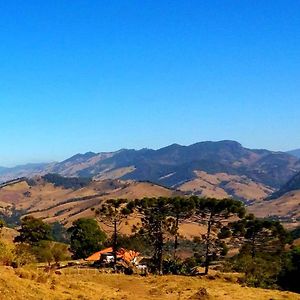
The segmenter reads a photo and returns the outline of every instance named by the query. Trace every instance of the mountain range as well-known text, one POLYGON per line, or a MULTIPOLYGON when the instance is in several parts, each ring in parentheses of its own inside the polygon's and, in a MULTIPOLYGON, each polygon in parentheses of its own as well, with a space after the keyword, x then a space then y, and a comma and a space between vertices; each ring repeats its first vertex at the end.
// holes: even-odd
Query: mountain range
POLYGON ((277 152, 261 149, 249 149, 234 141, 220 141, 218 142, 202 142, 186 146, 175 144, 157 150, 147 149, 136 150, 124 149, 114 152, 77 154, 61 162, 53 163, 30 164, 11 168, 0 168, 0 211, 13 211, 14 207, 18 210, 44 218, 51 222, 56 220, 66 224, 79 217, 92 215, 91 208, 98 205, 102 200, 113 197, 123 197, 131 199, 147 196, 169 196, 189 194, 219 198, 231 197, 245 201, 249 211, 260 217, 275 217, 293 227, 300 223, 300 160, 293 154, 282 152, 277 152))
POLYGON ((70 177, 88 177, 97 180, 114 179, 144 181, 149 181, 166 187, 194 193, 204 196, 221 197, 231 196, 243 200, 253 200, 266 198, 281 187, 300 171, 300 160, 294 155, 283 152, 277 152, 261 149, 250 149, 243 147, 239 142, 225 140, 216 142, 201 142, 186 146, 175 144, 156 150, 150 149, 135 150, 131 149, 124 149, 114 152, 104 152, 100 153, 88 152, 84 154, 77 154, 61 162, 53 163, 30 164, 11 168, 0 168, 0 181, 5 181, 20 177, 32 177, 36 175, 44 175, 48 173, 55 173, 70 177))

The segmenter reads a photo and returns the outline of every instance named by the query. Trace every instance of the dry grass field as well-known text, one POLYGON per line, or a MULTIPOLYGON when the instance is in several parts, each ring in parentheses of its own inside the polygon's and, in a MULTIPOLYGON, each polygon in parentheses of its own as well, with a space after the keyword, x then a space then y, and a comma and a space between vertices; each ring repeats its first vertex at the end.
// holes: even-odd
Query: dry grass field
POLYGON ((25 181, 20 182, 4 187, 0 188, 0 197, 2 209, 14 205, 19 210, 23 210, 27 213, 37 217, 43 218, 46 222, 53 222, 58 221, 68 226, 75 220, 82 217, 94 217, 94 212, 91 211, 91 208, 97 208, 105 200, 113 198, 120 198, 133 199, 145 197, 156 197, 161 196, 170 197, 176 195, 176 191, 146 182, 139 182, 114 180, 94 181, 87 186, 79 189, 68 189, 45 182, 41 178, 36 180, 36 185, 31 186, 25 181))
POLYGON ((93 299, 102 300, 125 299, 129 300, 156 299, 192 299, 205 300, 205 299, 216 300, 300 300, 300 295, 289 292, 259 289, 243 287, 234 282, 237 278, 232 274, 225 275, 212 275, 207 278, 201 277, 165 276, 150 276, 146 277, 136 276, 129 276, 117 274, 102 274, 95 270, 87 270, 65 269, 61 275, 53 274, 48 274, 41 271, 37 272, 32 269, 13 269, 5 267, 0 267, 0 300, 24 300, 45 299, 54 300, 93 299), (202 288, 206 289, 209 297, 205 297, 201 291, 202 288))
POLYGON ((220 198, 218 199, 235 196, 240 199, 251 200, 260 200, 265 198, 272 193, 273 190, 271 188, 259 183, 253 181, 245 176, 232 175, 224 173, 209 174, 203 171, 195 171, 197 178, 187 182, 178 187, 179 189, 186 192, 193 192, 202 196, 220 198))
MULTIPOLYGON (((197 172, 197 179, 185 183, 179 187, 183 192, 177 191, 147 182, 124 181, 118 180, 106 180, 94 181, 82 188, 76 189, 68 189, 45 182, 43 179, 36 177, 36 184, 31 186, 25 181, 18 182, 11 185, 0 188, 0 210, 4 211, 14 206, 19 210, 23 210, 27 213, 51 223, 56 221, 60 222, 66 226, 70 226, 74 220, 84 217, 94 217, 94 212, 90 209, 100 207, 102 201, 113 198, 120 198, 133 199, 147 197, 157 197, 161 196, 170 197, 177 195, 181 195, 185 192, 192 191, 199 195, 220 198, 229 197, 228 190, 233 191, 238 197, 250 200, 255 200, 253 204, 248 207, 248 211, 253 213, 259 217, 265 217, 271 215, 276 215, 284 217, 300 217, 300 191, 295 191, 285 194, 281 198, 269 201, 262 200, 273 191, 265 186, 256 183, 244 177, 220 173, 213 175, 201 171, 197 172)), ((181 231, 185 236, 190 237, 199 235, 199 228, 193 224, 184 224, 181 231)), ((130 220, 128 226, 124 226, 124 234, 130 233, 130 224, 134 224, 135 220, 130 220)), ((290 223, 286 226, 295 226, 299 223, 290 223)))
MULTIPOLYGON (((300 190, 296 190, 287 193, 277 199, 271 200, 259 201, 253 204, 252 206, 248 207, 249 212, 254 213, 258 217, 266 217, 270 216, 275 215, 285 218, 292 218, 296 219, 300 218, 300 190)), ((296 227, 300 225, 299 220, 298 222, 294 221, 293 223, 285 224, 288 228, 292 228, 296 227)))

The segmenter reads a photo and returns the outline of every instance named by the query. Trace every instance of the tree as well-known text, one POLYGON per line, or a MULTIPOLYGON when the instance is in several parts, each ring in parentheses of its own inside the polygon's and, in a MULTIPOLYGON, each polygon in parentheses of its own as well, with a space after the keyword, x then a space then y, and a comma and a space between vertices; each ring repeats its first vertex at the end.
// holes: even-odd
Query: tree
POLYGON ((66 244, 50 241, 40 241, 40 242, 32 247, 32 251, 39 262, 46 262, 50 265, 53 261, 57 263, 61 261, 69 259, 70 257, 68 249, 68 245, 66 244))
POLYGON ((113 245, 112 244, 114 259, 114 265, 117 261, 118 235, 119 231, 122 224, 123 220, 127 218, 131 211, 124 205, 127 203, 127 200, 121 199, 110 199, 103 203, 100 208, 96 210, 96 216, 100 223, 104 224, 112 231, 112 235, 113 245))
POLYGON ((105 241, 106 237, 105 233, 101 231, 98 224, 96 220, 87 218, 82 218, 73 222, 72 226, 67 230, 70 235, 70 249, 75 259, 81 258, 85 258, 95 252, 100 250, 104 241, 105 241))
POLYGON ((293 291, 299 293, 300 291, 299 281, 300 275, 300 247, 293 247, 289 252, 281 273, 280 273, 278 282, 281 287, 285 289, 293 291))
POLYGON ((281 224, 277 221, 270 220, 266 219, 257 219, 251 214, 243 219, 235 222, 231 223, 232 232, 233 236, 239 238, 242 244, 241 252, 246 253, 250 253, 251 257, 254 258, 256 257, 257 253, 267 253, 280 254, 284 249, 285 244, 288 242, 289 236, 288 234, 281 224))
POLYGON ((229 236, 224 235, 224 228, 228 222, 229 218, 234 216, 243 217, 245 213, 245 209, 242 202, 237 200, 229 199, 218 200, 213 198, 201 198, 193 197, 195 204, 196 209, 194 217, 194 220, 201 224, 205 224, 207 227, 207 231, 204 236, 205 246, 205 270, 204 274, 208 274, 209 266, 212 254, 213 256, 223 251, 224 251, 225 243, 220 241, 220 238, 224 238, 229 236))
POLYGON ((173 217, 175 221, 174 232, 173 231, 174 237, 174 260, 176 257, 176 253, 178 246, 179 226, 182 221, 187 219, 192 216, 195 205, 195 203, 192 198, 188 198, 190 199, 179 197, 175 197, 177 198, 170 198, 169 201, 171 205, 171 214, 173 217))
POLYGON ((289 239, 289 235, 278 221, 274 221, 265 219, 256 219, 253 215, 249 215, 244 218, 230 224, 233 239, 235 239, 239 242, 240 248, 239 254, 233 258, 233 262, 234 270, 245 274, 244 279, 245 283, 250 286, 261 287, 274 287, 277 283, 277 279, 285 260, 285 246, 289 239))
POLYGON ((240 253, 232 259, 233 265, 232 271, 242 273, 245 275, 241 278, 242 282, 248 286, 266 288, 272 288, 276 287, 277 282, 277 278, 281 270, 282 266, 282 260, 281 256, 277 255, 271 255, 267 253, 262 253, 252 258, 250 253, 240 253))
POLYGON ((54 240, 58 242, 65 243, 69 243, 67 231, 65 227, 59 222, 55 222, 51 224, 52 226, 52 230, 51 234, 52 234, 54 240))
POLYGON ((153 246, 154 250, 153 257, 154 269, 161 275, 163 271, 163 249, 167 234, 172 232, 174 232, 175 223, 173 218, 170 216, 171 212, 171 203, 168 198, 159 197, 161 198, 146 198, 139 200, 132 201, 126 206, 130 210, 135 209, 141 216, 142 227, 140 229, 141 234, 147 235, 149 241, 153 246))
POLYGON ((31 216, 26 216, 22 219, 21 223, 21 227, 18 231, 19 235, 15 237, 14 242, 18 242, 31 244, 35 244, 43 240, 52 240, 51 231, 51 226, 48 224, 44 223, 41 219, 35 218, 31 216))

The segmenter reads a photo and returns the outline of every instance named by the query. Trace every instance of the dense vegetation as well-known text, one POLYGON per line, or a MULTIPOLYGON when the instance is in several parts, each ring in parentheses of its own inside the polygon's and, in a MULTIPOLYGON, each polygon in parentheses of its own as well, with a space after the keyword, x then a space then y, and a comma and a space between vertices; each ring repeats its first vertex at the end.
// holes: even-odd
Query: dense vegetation
POLYGON ((0 211, 0 219, 4 221, 7 227, 11 227, 12 228, 20 225, 21 223, 21 218, 25 213, 25 211, 21 210, 17 210, 14 206, 7 211, 0 211))
POLYGON ((53 184, 56 186, 60 186, 66 189, 77 189, 82 188, 88 185, 91 181, 91 179, 90 178, 78 177, 64 177, 58 174, 54 174, 50 173, 42 177, 45 181, 53 184))

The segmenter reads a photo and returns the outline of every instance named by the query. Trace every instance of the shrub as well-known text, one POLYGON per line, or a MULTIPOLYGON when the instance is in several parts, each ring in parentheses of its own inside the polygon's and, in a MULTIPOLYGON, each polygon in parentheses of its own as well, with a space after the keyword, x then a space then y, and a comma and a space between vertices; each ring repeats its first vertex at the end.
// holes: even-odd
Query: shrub
POLYGON ((35 256, 33 255, 31 247, 27 244, 17 244, 14 249, 13 251, 14 253, 14 259, 12 265, 15 267, 25 266, 26 265, 35 262, 36 260, 35 256))
POLYGON ((273 288, 277 286, 277 278, 281 270, 282 265, 280 257, 269 255, 263 254, 259 256, 252 258, 251 255, 245 254, 247 255, 238 255, 235 259, 233 265, 233 270, 244 273, 244 277, 241 281, 248 286, 258 287, 265 288, 273 288))
POLYGON ((0 263, 1 265, 10 266, 12 263, 14 259, 14 254, 13 252, 14 246, 0 241, 0 263))
POLYGON ((52 262, 57 262, 70 259, 70 254, 68 250, 68 245, 61 243, 54 242, 48 241, 41 241, 41 242, 32 247, 32 251, 39 262, 46 262, 49 264, 52 262))

